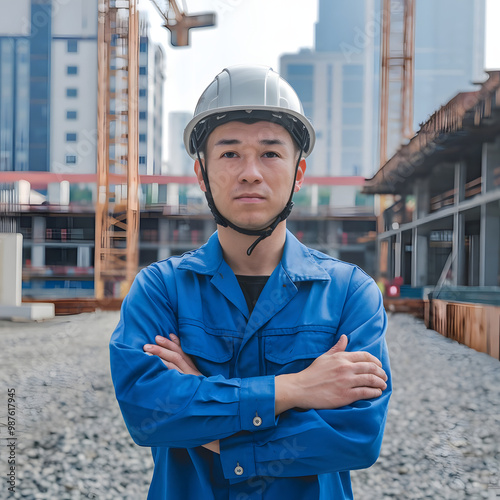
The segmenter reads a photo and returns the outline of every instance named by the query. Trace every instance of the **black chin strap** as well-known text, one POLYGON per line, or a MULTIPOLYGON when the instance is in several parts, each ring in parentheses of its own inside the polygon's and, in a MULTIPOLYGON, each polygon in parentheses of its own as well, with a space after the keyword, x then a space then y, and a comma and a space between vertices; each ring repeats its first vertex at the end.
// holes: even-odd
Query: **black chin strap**
POLYGON ((282 211, 277 216, 271 224, 264 229, 254 230, 243 228, 234 224, 227 219, 220 213, 215 204, 211 190, 205 163, 204 167, 199 151, 199 148, 194 137, 192 138, 193 148, 196 152, 206 190, 205 193, 208 205, 215 220, 216 224, 220 225, 223 227, 228 227, 242 234, 259 237, 254 242, 247 250, 247 255, 250 256, 257 245, 259 243, 267 237, 271 236, 276 227, 290 215, 293 207, 293 201, 292 201, 295 185, 298 169, 300 163, 305 142, 303 140, 300 150, 297 162, 295 168, 294 177, 290 195, 287 203, 282 211))

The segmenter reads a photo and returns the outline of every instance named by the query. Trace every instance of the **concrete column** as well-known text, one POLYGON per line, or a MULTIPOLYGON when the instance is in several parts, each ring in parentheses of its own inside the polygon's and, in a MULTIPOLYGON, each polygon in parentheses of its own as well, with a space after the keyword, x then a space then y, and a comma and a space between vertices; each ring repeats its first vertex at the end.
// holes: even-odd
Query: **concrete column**
POLYGON ((427 285, 428 267, 428 243, 426 235, 420 234, 421 231, 418 227, 413 229, 412 234, 412 274, 411 272, 412 279, 411 286, 414 287, 423 286, 427 285))
POLYGON ((319 188, 318 184, 313 184, 311 187, 311 207, 313 215, 318 213, 319 197, 319 188))
POLYGON ((422 218, 429 213, 430 202, 429 183, 429 178, 428 177, 424 178, 420 178, 416 179, 414 189, 415 200, 416 206, 413 215, 413 219, 414 221, 422 218))
POLYGON ((33 217, 32 234, 33 242, 41 242, 45 241, 46 234, 46 221, 44 217, 33 217))
POLYGON ((483 143, 481 163, 482 187, 482 192, 483 194, 498 188, 493 183, 494 173, 494 169, 500 165, 500 137, 497 138, 495 143, 483 143))
POLYGON ((158 243, 162 245, 167 244, 169 238, 168 234, 169 230, 169 220, 165 218, 160 218, 158 221, 158 243))
POLYGON ((90 250, 91 250, 89 246, 79 246, 77 249, 77 267, 88 267, 90 266, 91 258, 91 254, 90 250))
POLYGON ((455 166, 454 179, 454 190, 455 188, 454 204, 457 205, 462 202, 465 198, 465 192, 466 174, 467 166, 465 161, 461 160, 461 161, 456 162, 455 166))
POLYGON ((31 262, 32 267, 44 267, 45 265, 45 246, 41 245, 33 245, 32 247, 31 262))
POLYGON ((480 240, 479 235, 469 235, 469 242, 468 277, 468 286, 479 286, 479 264, 480 260, 479 253, 480 246, 479 241, 480 240))
POLYGON ((400 230, 395 236, 394 253, 394 277, 400 277, 402 269, 401 263, 402 257, 402 235, 400 230))
POLYGON ((37 243, 44 242, 46 238, 46 221, 44 217, 33 217, 33 224, 32 228, 33 242, 31 260, 31 265, 34 267, 41 267, 45 266, 45 246, 37 243))
POLYGON ((452 249, 453 255, 452 260, 452 264, 453 286, 460 286, 465 285, 465 219, 463 214, 459 213, 455 213, 453 217, 453 236, 452 249))
POLYGON ((22 272, 22 235, 19 233, 0 233, 0 304, 8 306, 20 306, 22 299, 22 288, 21 284, 22 272))
POLYGON ((497 286, 500 284, 499 277, 499 259, 500 237, 500 207, 498 202, 481 206, 481 215, 479 259, 479 286, 497 286))

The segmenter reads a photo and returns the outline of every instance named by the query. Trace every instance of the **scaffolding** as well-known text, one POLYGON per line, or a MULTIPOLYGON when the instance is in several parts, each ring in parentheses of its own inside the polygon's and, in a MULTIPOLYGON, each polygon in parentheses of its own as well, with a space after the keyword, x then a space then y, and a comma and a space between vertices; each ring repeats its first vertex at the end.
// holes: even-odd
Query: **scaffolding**
POLYGON ((122 297, 127 293, 137 272, 138 264, 139 203, 138 152, 138 91, 139 45, 138 16, 136 0, 99 0, 98 46, 98 136, 95 264, 95 299, 122 297))
POLYGON ((396 152, 402 141, 412 138, 413 132, 413 98, 415 2, 415 0, 383 0, 382 37, 380 122, 380 167, 384 165, 389 157, 396 152))

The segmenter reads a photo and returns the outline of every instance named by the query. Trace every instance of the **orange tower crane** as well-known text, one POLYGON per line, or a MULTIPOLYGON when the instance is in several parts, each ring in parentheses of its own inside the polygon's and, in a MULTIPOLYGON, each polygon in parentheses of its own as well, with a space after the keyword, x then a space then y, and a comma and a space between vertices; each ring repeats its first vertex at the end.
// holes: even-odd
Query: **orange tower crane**
POLYGON ((380 115, 380 166, 384 165, 387 160, 397 149, 403 140, 411 138, 413 134, 413 96, 414 64, 415 0, 383 0, 382 23, 381 80, 380 115))
MULTIPOLYGON (((380 109, 380 169, 384 166, 389 157, 395 153, 403 141, 410 138, 413 134, 413 102, 414 66, 415 8, 415 0, 384 0, 382 14, 380 109)), ((393 197, 389 195, 379 195, 380 214, 377 221, 378 233, 385 232, 383 213, 393 202, 393 197)), ((389 250, 387 241, 382 241, 379 248, 379 272, 387 275, 387 257, 389 250)), ((394 271, 399 276, 400 267, 394 271)))
MULTIPOLYGON (((97 195, 95 225, 95 247, 94 278, 96 299, 120 298, 126 295, 138 270, 138 249, 140 210, 139 199, 138 152, 138 84, 139 62, 139 15, 137 9, 137 0, 98 0, 98 113, 97 178, 97 195), (111 146, 115 154, 110 155, 111 146)), ((161 8, 157 2, 152 2, 165 20, 165 27, 171 31, 171 43, 175 46, 189 45, 189 29, 215 25, 215 15, 210 13, 191 16, 181 12, 174 0, 170 0, 161 8), (176 16, 168 16, 171 10, 176 16)))

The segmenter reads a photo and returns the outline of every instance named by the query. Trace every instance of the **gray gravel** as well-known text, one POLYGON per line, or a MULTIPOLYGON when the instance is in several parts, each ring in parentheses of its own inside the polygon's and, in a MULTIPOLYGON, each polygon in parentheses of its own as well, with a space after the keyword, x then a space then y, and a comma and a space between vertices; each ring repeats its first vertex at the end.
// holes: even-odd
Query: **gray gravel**
MULTIPOLYGON (((44 323, 13 323, 0 321, 0 439, 0 498, 51 499, 145 499, 152 472, 150 451, 133 444, 123 423, 111 384, 108 363, 108 343, 110 334, 118 320, 118 312, 99 312, 58 318, 44 323), (8 450, 4 445, 7 432, 3 426, 6 422, 8 388, 16 388, 16 494, 9 495, 6 477, 8 450)), ((371 469, 352 472, 353 488, 356 500, 401 499, 500 499, 500 362, 427 330, 420 320, 402 314, 389 316, 388 338, 395 387, 380 459, 371 469)))

